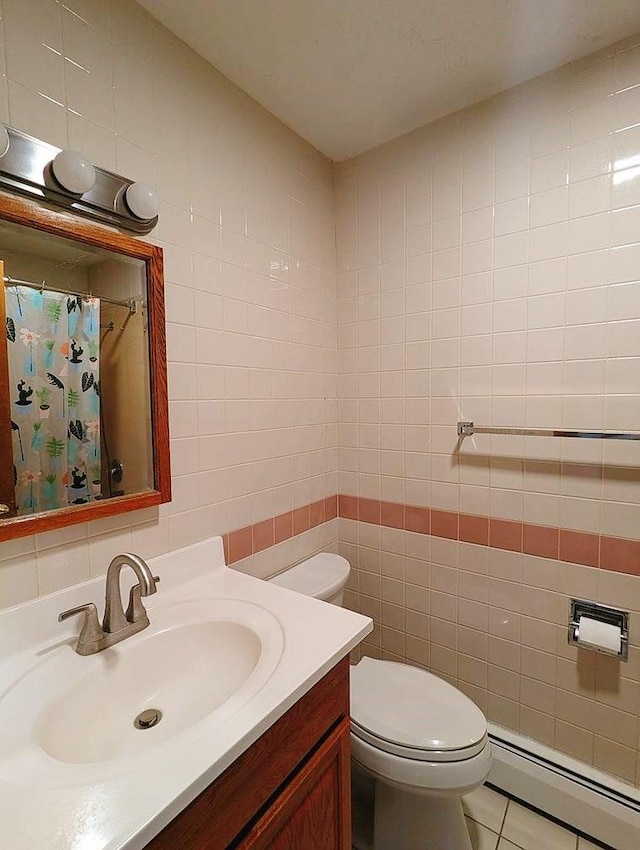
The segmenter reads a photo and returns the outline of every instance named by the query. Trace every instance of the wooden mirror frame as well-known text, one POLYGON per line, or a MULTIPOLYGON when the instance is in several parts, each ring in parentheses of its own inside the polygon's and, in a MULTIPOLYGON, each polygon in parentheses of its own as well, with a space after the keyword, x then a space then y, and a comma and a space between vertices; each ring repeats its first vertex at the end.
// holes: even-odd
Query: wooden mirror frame
MULTIPOLYGON (((169 439, 163 261, 163 249, 107 228, 87 222, 67 213, 52 209, 32 201, 0 193, 0 219, 144 261, 146 273, 146 300, 148 337, 154 489, 133 494, 98 500, 84 506, 71 506, 28 515, 0 519, 0 542, 158 505, 171 500, 170 458, 169 439)), ((0 458, 12 457, 11 431, 0 428, 0 458)), ((10 399, 0 395, 0 423, 10 420, 10 399)), ((13 472, 8 483, 4 478, 0 459, 0 494, 14 491, 13 472)), ((8 386, 7 362, 5 357, 0 363, 7 373, 0 376, 0 382, 8 386)), ((0 313, 4 345, 4 298, 2 296, 0 313)))

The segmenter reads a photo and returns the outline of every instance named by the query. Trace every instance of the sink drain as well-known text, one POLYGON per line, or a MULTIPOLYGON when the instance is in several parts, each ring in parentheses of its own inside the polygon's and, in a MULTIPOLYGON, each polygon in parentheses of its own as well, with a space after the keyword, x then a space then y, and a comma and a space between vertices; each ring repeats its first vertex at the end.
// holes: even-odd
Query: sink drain
POLYGON ((142 711, 134 720, 134 726, 138 729, 144 730, 149 729, 157 725, 160 721, 162 717, 162 712, 158 709, 153 708, 142 711))

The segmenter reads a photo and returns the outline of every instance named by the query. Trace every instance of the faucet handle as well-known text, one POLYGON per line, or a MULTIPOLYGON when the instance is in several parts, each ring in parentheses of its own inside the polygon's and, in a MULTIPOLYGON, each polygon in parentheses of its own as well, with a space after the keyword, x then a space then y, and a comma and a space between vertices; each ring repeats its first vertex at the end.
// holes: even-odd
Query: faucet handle
POLYGON ((76 651, 81 655, 90 653, 86 651, 91 645, 95 644, 104 637, 104 633, 99 621, 96 607, 94 603, 88 603, 69 609, 59 614, 58 621, 61 622, 74 615, 84 613, 84 618, 82 628, 76 646, 76 651))
MULTIPOLYGON (((137 623, 141 621, 148 620, 148 616, 145 608, 141 600, 142 592, 141 586, 139 583, 131 587, 128 605, 126 612, 126 618, 129 623, 137 623)), ((160 582, 159 576, 153 576, 153 582, 156 584, 160 582)))

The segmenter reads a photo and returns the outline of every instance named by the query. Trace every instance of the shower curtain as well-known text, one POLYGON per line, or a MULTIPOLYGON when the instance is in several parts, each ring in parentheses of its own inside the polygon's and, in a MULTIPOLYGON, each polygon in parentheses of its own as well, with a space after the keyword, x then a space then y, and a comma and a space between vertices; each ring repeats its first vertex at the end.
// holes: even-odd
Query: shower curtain
POLYGON ((99 350, 100 311, 99 299, 13 285, 5 288, 14 470, 18 515, 90 502, 101 497, 99 350))

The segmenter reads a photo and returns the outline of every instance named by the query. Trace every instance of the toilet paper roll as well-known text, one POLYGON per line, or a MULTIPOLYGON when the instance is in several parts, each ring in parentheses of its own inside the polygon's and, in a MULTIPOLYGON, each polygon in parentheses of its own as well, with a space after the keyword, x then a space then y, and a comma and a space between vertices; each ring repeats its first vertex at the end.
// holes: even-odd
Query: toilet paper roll
POLYGON ((620 627, 584 616, 579 619, 579 626, 577 638, 577 644, 591 648, 600 649, 606 652, 618 654, 621 649, 621 631, 620 627))

